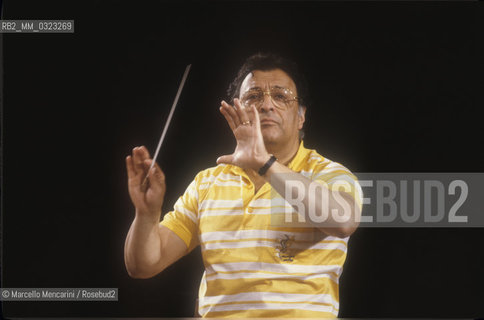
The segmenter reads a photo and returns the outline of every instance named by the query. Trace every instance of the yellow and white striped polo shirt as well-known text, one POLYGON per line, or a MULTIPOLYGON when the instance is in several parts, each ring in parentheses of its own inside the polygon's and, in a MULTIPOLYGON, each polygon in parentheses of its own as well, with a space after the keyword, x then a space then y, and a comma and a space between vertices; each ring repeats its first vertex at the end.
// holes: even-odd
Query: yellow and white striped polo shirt
MULTIPOLYGON (((166 214, 160 223, 175 232, 187 245, 189 252, 200 244, 205 268, 200 284, 198 311, 202 317, 337 317, 339 309, 339 299, 338 282, 346 256, 348 240, 326 235, 316 228, 298 227, 285 227, 271 223, 271 215, 279 208, 290 205, 275 192, 271 192, 271 184, 265 183, 254 195, 254 186, 242 168, 230 165, 219 165, 200 172, 174 206, 174 210, 166 214)), ((298 152, 287 167, 314 180, 321 180, 332 186, 342 181, 350 182, 356 201, 361 205, 361 189, 354 175, 342 165, 320 156, 315 150, 306 149, 301 142, 298 152)))

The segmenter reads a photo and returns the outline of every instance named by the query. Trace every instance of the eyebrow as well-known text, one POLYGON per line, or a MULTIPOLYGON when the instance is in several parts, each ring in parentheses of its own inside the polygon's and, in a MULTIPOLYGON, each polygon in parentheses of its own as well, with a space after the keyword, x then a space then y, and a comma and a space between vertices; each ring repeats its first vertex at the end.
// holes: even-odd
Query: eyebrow
MULTIPOLYGON (((252 87, 247 90, 247 91, 258 90, 264 90, 260 87, 252 87)), ((276 85, 270 87, 273 88, 284 89, 291 90, 289 89, 288 88, 276 85)))

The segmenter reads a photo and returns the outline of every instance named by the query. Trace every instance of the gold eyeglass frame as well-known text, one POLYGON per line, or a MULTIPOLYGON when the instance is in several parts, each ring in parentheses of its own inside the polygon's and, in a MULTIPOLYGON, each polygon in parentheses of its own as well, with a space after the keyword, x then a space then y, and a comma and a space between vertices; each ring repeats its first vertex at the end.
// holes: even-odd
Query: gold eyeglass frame
MULTIPOLYGON (((249 107, 251 106, 244 102, 244 96, 248 94, 249 92, 253 91, 257 91, 259 94, 261 91, 264 97, 267 95, 269 96, 273 104, 273 105, 282 110, 286 110, 289 109, 289 103, 293 102, 294 101, 299 101, 299 97, 294 95, 294 93, 289 89, 282 87, 274 86, 270 88, 268 89, 270 90, 264 90, 260 88, 256 88, 250 89, 244 93, 244 94, 241 98, 242 103, 245 107, 249 107), (275 101, 274 100, 271 94, 271 89, 281 89, 286 91, 295 97, 284 102, 288 106, 282 107, 275 101)), ((256 108, 260 107, 264 102, 264 99, 262 99, 259 106, 256 105, 256 108)))

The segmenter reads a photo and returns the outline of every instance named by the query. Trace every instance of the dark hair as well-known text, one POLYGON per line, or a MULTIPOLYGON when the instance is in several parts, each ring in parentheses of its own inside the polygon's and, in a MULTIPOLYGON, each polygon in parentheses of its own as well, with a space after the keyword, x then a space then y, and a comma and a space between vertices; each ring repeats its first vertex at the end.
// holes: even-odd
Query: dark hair
POLYGON ((255 70, 268 71, 276 69, 280 69, 287 73, 295 83, 299 99, 299 105, 307 107, 308 101, 309 99, 307 82, 296 63, 273 53, 256 53, 248 58, 240 68, 237 75, 230 85, 227 91, 227 94, 230 101, 239 96, 240 92, 240 88, 243 81, 249 73, 255 70))

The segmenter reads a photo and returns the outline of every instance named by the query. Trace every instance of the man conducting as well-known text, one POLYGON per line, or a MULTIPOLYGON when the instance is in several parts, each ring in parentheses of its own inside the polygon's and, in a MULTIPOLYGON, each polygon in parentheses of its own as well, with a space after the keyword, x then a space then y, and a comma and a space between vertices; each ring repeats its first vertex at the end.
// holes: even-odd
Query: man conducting
POLYGON ((156 165, 148 172, 152 161, 146 147, 135 147, 131 155, 126 158, 129 193, 136 210, 125 244, 125 264, 130 277, 150 279, 200 244, 205 268, 199 289, 198 312, 203 317, 337 317, 339 309, 338 282, 346 256, 348 239, 358 226, 361 210, 361 189, 354 175, 342 165, 304 147, 301 132, 305 119, 307 88, 303 77, 294 62, 271 54, 257 54, 247 59, 229 89, 233 103, 221 102, 220 109, 236 139, 236 148, 232 154, 218 157, 216 167, 200 171, 174 206, 174 210, 165 214, 160 223, 161 211, 166 187, 162 170, 156 165), (149 187, 144 189, 141 184, 148 173, 149 187))

